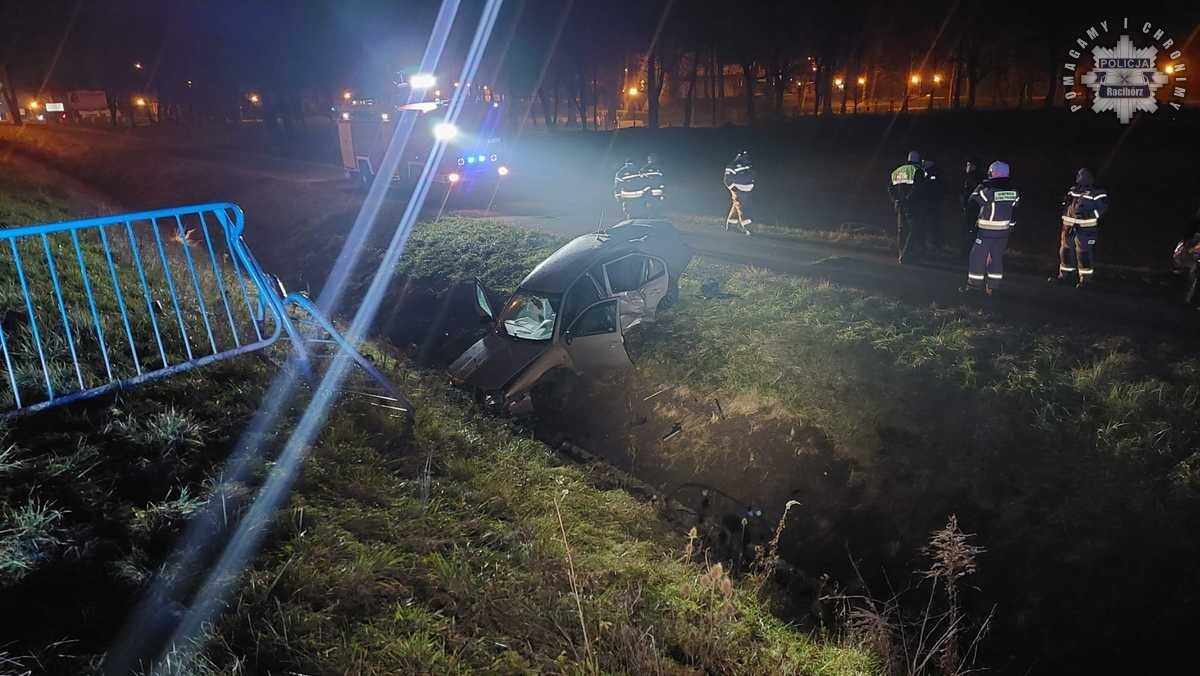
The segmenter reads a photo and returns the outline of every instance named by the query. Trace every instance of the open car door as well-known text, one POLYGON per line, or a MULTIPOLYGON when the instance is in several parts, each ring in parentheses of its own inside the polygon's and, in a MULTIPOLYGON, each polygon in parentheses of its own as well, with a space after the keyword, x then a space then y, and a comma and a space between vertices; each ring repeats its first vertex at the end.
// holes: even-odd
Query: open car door
POLYGON ((654 321, 658 303, 668 292, 669 282, 666 265, 662 260, 642 253, 631 253, 603 264, 603 269, 610 296, 621 301, 619 305, 620 324, 622 331, 627 330, 644 321, 654 321))
POLYGON ((563 333, 562 342, 576 372, 592 376, 601 376, 605 373, 633 368, 625 347, 618 314, 618 299, 610 298, 593 304, 585 308, 563 333))
POLYGON ((491 295, 479 280, 475 278, 474 286, 475 309, 481 322, 492 322, 495 318, 495 312, 489 299, 491 295))

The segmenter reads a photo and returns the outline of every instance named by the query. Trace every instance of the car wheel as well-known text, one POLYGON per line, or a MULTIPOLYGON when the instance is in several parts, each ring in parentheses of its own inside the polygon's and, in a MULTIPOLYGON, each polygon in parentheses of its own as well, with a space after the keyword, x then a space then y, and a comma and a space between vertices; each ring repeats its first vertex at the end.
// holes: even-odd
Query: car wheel
POLYGON ((678 301, 680 293, 677 281, 672 279, 666 294, 659 302, 656 311, 661 311, 675 305, 678 301))

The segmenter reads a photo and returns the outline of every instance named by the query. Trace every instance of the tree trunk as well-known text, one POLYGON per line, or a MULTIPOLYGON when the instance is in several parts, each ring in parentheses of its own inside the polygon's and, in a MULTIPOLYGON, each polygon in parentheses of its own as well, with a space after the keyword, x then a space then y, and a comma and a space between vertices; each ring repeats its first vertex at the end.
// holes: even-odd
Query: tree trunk
POLYGON ((720 122, 720 119, 725 97, 724 78, 723 64, 718 56, 714 45, 711 62, 713 67, 712 72, 713 97, 712 102, 712 124, 715 128, 720 122))
POLYGON ((646 90, 647 100, 647 128, 657 129, 659 121, 659 94, 660 88, 658 66, 659 56, 652 51, 647 58, 647 86, 646 90))
POLYGON ((692 56, 686 98, 684 121, 684 127, 691 127, 693 119, 695 98, 695 89, 698 71, 698 62, 701 55, 697 49, 692 56))
POLYGON ((1054 53, 1050 53, 1048 57, 1046 74, 1048 78, 1048 85, 1046 93, 1046 97, 1043 103, 1043 109, 1050 109, 1054 107, 1054 103, 1056 99, 1059 84, 1060 72, 1058 62, 1054 53))
POLYGON ((6 62, 5 64, 0 65, 0 94, 2 94, 12 122, 13 126, 22 126, 23 122, 19 112, 19 104, 12 82, 9 66, 6 62))
POLYGON ((598 86, 596 70, 595 66, 593 66, 592 81, 592 109, 593 129, 599 131, 598 103, 598 86))
POLYGON ((747 124, 753 124, 755 119, 755 103, 754 99, 755 89, 755 70, 753 62, 743 62, 741 65, 743 70, 745 101, 746 106, 747 124))
POLYGON ((850 87, 855 86, 853 79, 848 75, 843 76, 841 94, 840 113, 844 115, 847 111, 847 107, 848 91, 850 87))

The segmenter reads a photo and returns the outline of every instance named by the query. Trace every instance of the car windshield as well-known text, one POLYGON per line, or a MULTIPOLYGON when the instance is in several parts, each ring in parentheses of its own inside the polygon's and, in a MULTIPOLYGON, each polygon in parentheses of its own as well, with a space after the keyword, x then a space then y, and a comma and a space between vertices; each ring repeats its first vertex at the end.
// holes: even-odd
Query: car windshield
POLYGON ((508 336, 525 340, 546 341, 552 339, 555 321, 558 311, 558 297, 545 296, 527 292, 518 292, 511 297, 500 313, 497 323, 508 336))

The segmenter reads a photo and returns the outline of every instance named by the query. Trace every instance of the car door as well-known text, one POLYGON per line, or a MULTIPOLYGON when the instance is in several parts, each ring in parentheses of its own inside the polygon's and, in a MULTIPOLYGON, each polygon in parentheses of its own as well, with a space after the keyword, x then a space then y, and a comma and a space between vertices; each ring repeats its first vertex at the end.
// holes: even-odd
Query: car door
POLYGON ((619 299, 609 298, 590 305, 581 312, 563 333, 561 339, 575 371, 592 376, 599 376, 618 370, 631 368, 632 364, 625 349, 618 311, 619 299))
POLYGON ((647 311, 646 301, 640 291, 643 284, 647 257, 639 253, 631 253, 607 262, 602 265, 609 296, 620 301, 618 305, 622 330, 627 330, 638 324, 646 317, 647 311))
POLYGON ((648 321, 654 321, 656 317, 656 312, 660 302, 669 292, 669 272, 664 260, 651 256, 646 256, 644 281, 639 291, 645 305, 648 321))

